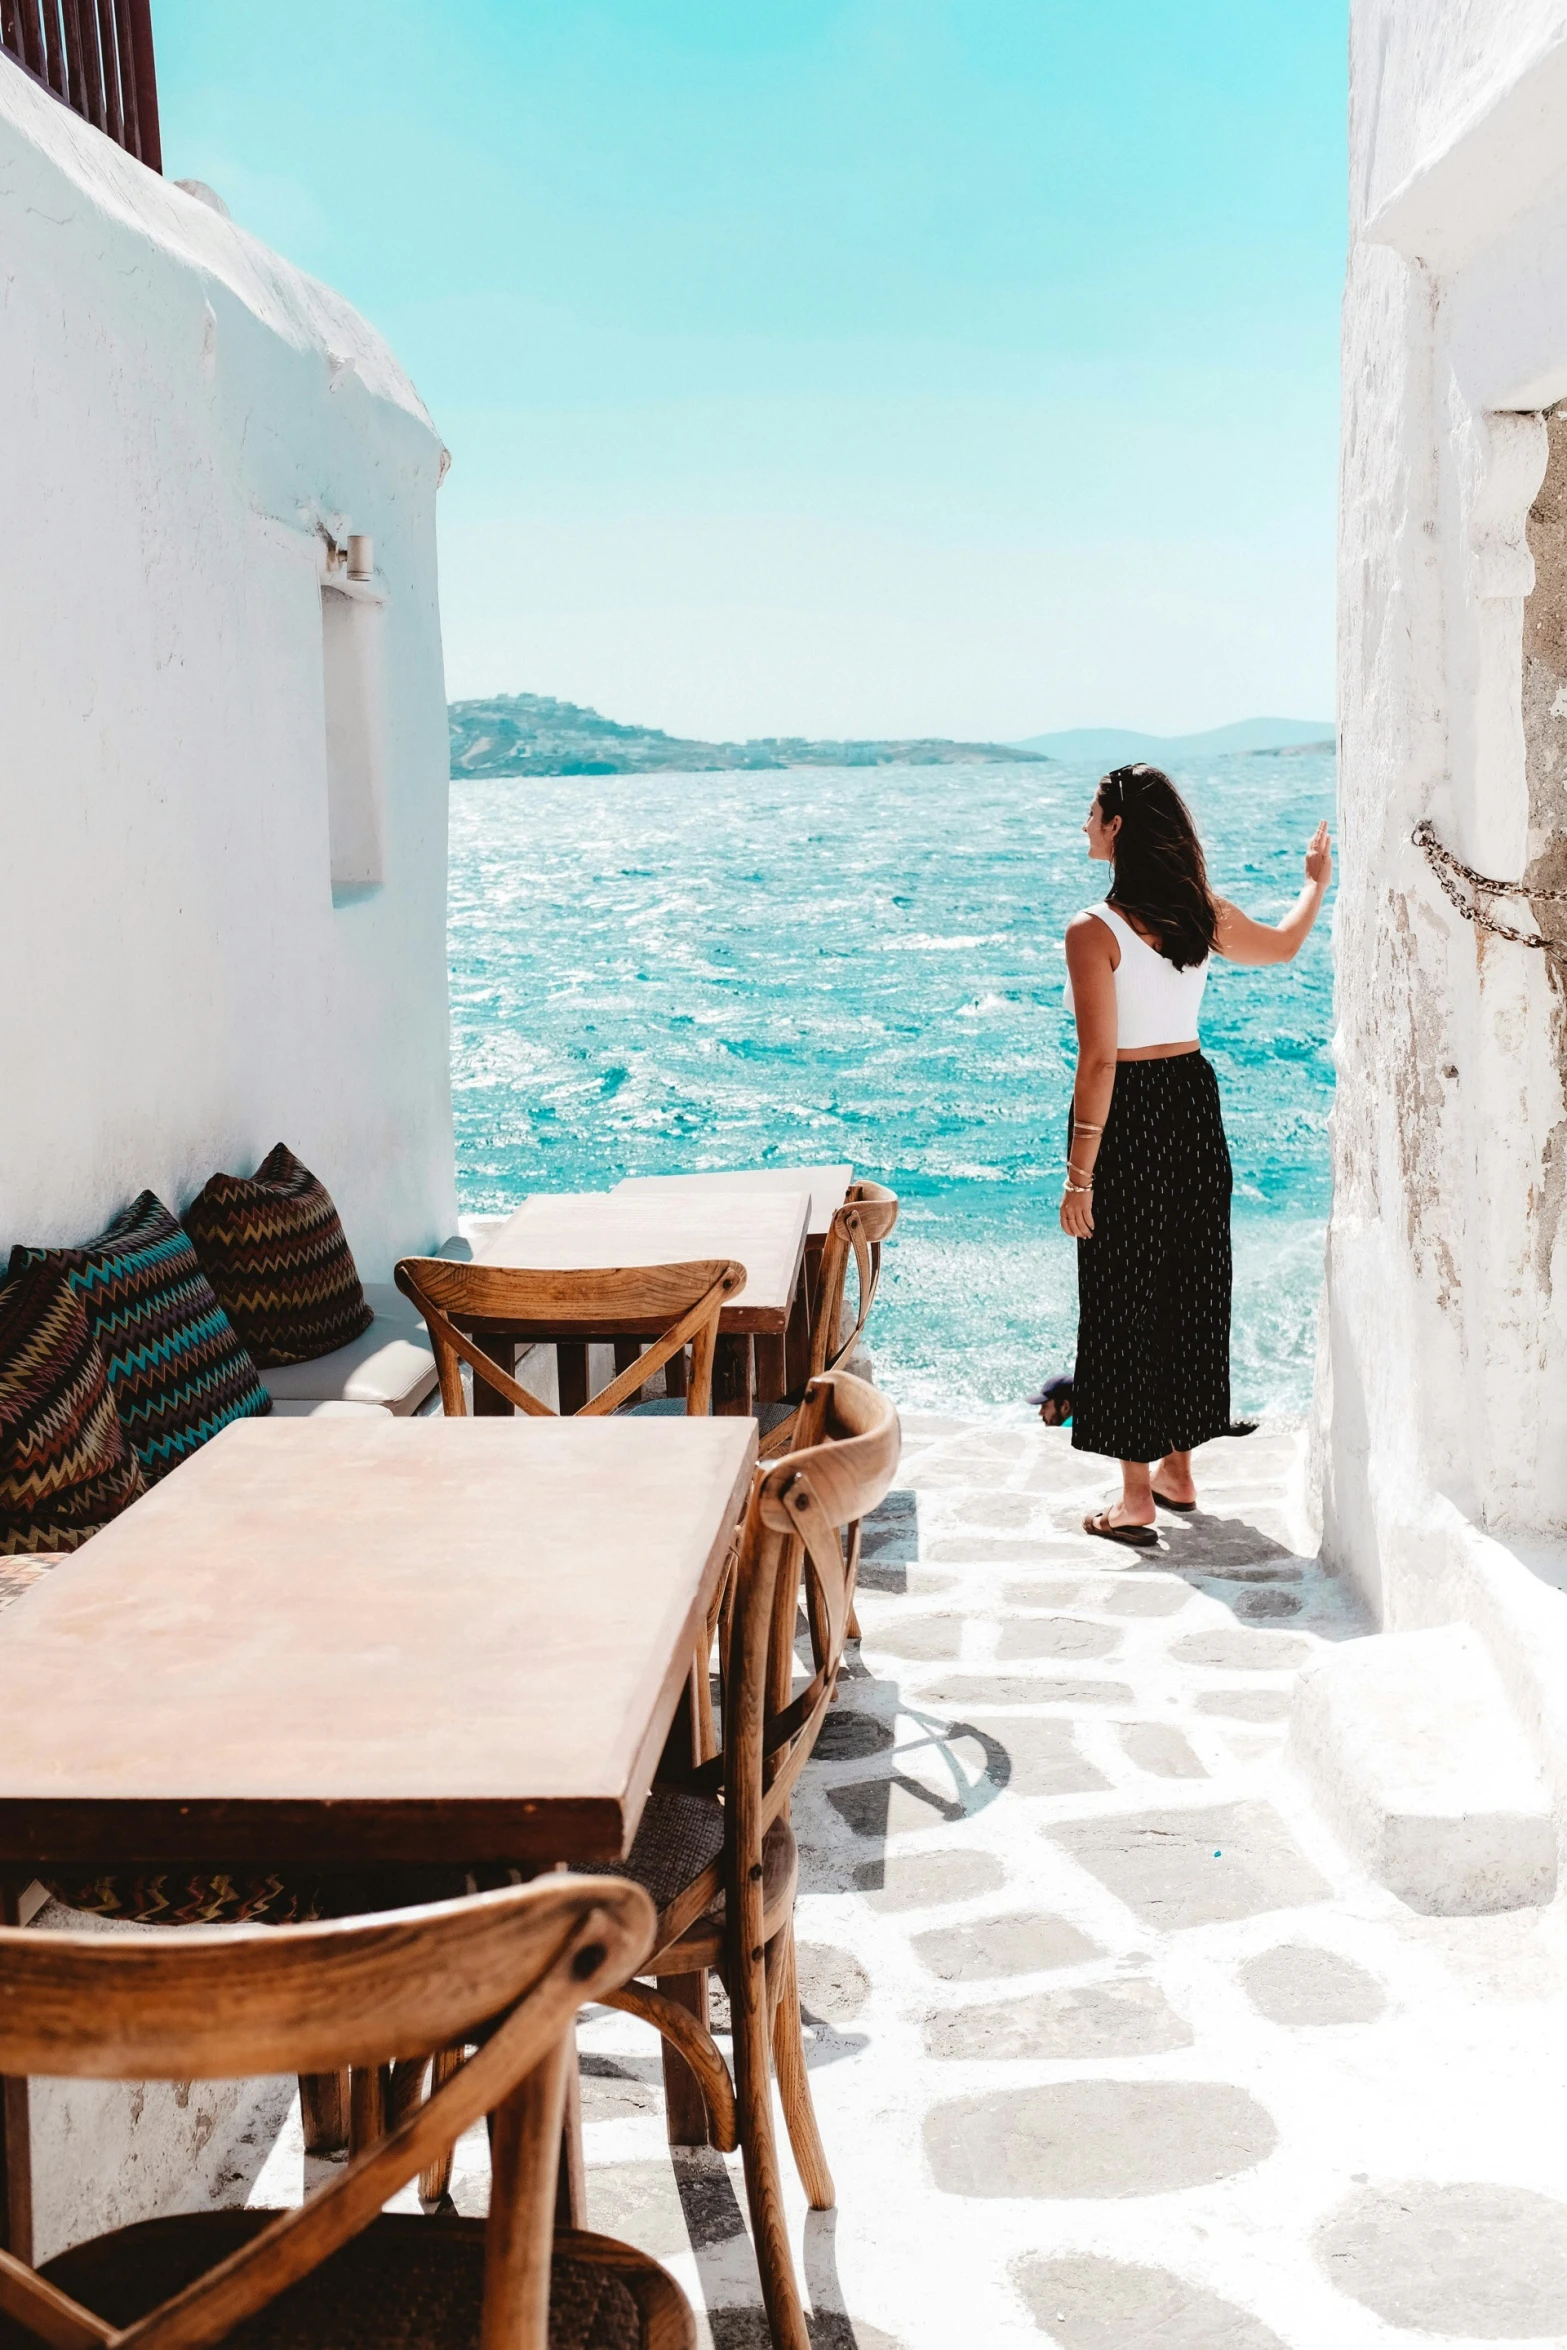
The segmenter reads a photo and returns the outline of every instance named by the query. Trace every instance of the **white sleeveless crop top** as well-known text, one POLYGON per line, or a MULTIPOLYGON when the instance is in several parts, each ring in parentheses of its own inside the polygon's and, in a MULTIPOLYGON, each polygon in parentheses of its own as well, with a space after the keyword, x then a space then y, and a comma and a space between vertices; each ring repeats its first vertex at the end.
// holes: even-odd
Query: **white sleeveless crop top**
MULTIPOLYGON (((1114 975, 1117 1012, 1117 1046, 1121 1050, 1197 1041, 1199 1016, 1211 957, 1181 971, 1149 945, 1125 918, 1104 902, 1085 909, 1111 929, 1122 951, 1114 975)), ((1064 991, 1066 1008, 1075 1008, 1069 972, 1064 991)))

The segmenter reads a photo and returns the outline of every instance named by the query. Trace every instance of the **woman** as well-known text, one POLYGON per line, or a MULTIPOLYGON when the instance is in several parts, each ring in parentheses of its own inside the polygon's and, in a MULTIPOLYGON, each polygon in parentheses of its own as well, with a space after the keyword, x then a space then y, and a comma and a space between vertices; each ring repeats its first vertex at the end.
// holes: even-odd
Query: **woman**
POLYGON ((1254 921, 1209 889, 1203 852, 1188 810, 1167 775, 1145 764, 1115 769, 1100 781, 1085 825, 1090 857, 1114 867, 1108 899, 1073 918, 1066 931, 1067 1004, 1075 1013, 1079 1050, 1060 1223, 1078 1247, 1080 1318, 1073 1392, 1073 1447, 1120 1458, 1123 1490, 1119 1502, 1085 1520, 1085 1531, 1135 1548, 1154 1545, 1156 1505, 1187 1512, 1196 1506, 1190 1452, 1229 1429, 1230 1165, 1214 1072, 1198 1045, 1198 1015, 1212 953, 1246 966, 1289 962, 1309 935, 1332 875, 1327 824, 1320 824, 1305 854, 1306 884, 1288 916, 1272 927, 1254 921))

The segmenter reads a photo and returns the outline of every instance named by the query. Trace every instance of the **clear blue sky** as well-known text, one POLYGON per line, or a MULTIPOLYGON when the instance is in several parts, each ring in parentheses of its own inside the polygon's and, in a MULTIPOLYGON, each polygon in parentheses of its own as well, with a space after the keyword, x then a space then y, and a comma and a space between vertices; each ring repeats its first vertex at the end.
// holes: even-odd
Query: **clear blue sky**
POLYGON ((242 224, 348 294, 387 335, 415 379, 455 457, 440 503, 448 690, 549 692, 683 732, 1018 735, 1080 723, 1191 729, 1254 713, 1331 713, 1338 308, 1343 258, 1344 0, 454 0, 270 0, 266 7, 154 0, 167 171, 210 180, 242 224))

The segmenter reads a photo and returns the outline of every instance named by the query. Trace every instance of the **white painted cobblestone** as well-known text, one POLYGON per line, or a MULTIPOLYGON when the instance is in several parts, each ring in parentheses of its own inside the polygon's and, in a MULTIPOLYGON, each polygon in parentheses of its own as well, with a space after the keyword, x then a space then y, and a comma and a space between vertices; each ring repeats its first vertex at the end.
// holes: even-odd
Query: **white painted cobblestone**
MULTIPOLYGON (((901 1478, 867 1551, 861 1657, 800 1796, 802 1970, 812 2022, 812 2083, 840 2197, 834 2213, 808 2215, 784 2157, 797 2258, 819 2343, 883 2350, 1054 2344, 1078 2350, 1340 2350, 1512 2340, 1567 2344, 1567 1945, 1560 1908, 1455 1920, 1417 1916, 1358 1869, 1285 1766, 1283 1705, 1300 1662, 1368 1629, 1348 1591, 1316 1565, 1299 1514, 1299 1441, 1281 1430, 1199 1455, 1203 1514, 1162 1524, 1157 1555, 1115 1550, 1074 1530, 1109 1481, 1055 1432, 910 1419, 901 1478)), ((765 2345, 737 2159, 667 2152, 654 2037, 626 2017, 602 2014, 582 2029, 591 2219, 665 2258, 698 2304, 712 2350, 765 2345)), ((256 2200, 298 2192, 302 2162, 291 2126, 256 2184, 256 2200)), ((478 2132, 459 2149, 458 2205, 484 2208, 484 2141, 478 2132)))

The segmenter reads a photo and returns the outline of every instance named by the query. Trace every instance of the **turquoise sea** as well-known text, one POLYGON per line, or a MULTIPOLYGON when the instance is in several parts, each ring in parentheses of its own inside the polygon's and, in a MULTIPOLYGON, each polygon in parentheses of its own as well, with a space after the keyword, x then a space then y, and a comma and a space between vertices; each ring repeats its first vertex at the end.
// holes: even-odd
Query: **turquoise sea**
MULTIPOLYGON (((1079 833, 1096 776, 1091 769, 1019 765, 453 781, 449 934, 458 1166, 462 1208, 490 1212, 536 1190, 605 1189, 624 1174, 842 1160, 896 1188, 904 1207, 870 1337, 879 1379, 904 1403, 1010 1416, 1040 1373, 1071 1364, 1075 1326, 1075 1251, 1055 1225, 1073 1036, 1061 1003, 1065 919, 1105 891, 1079 833)), ((1331 955, 1326 916, 1296 964, 1266 973, 1215 966, 1205 1003, 1204 1043, 1218 1070, 1236 1172, 1235 1409, 1299 1413, 1309 1398, 1329 1184, 1327 1126, 1333 1086, 1331 955)), ((1296 894, 1309 832, 1334 806, 1331 754, 1217 758, 1179 776, 1201 824, 1216 885, 1255 915, 1275 918, 1296 894)))

